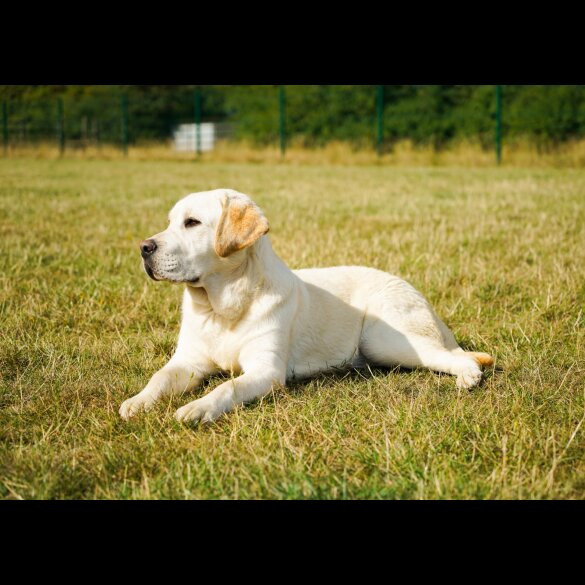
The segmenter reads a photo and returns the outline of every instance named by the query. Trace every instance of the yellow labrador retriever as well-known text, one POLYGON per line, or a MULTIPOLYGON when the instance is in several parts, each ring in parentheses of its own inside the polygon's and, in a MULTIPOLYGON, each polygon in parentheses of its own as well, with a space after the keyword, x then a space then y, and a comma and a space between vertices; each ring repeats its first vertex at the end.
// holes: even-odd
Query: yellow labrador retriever
POLYGON ((422 367, 456 376, 459 388, 473 388, 481 382, 481 366, 491 366, 494 360, 487 354, 465 352, 422 295, 406 282, 387 273, 365 267, 345 267, 291 271, 276 255, 267 236, 269 224, 261 209, 247 196, 232 190, 223 189, 190 195, 178 203, 170 213, 168 229, 140 244, 145 270, 152 279, 186 284, 182 312, 182 323, 176 352, 168 364, 154 375, 144 390, 121 405, 120 415, 125 419, 150 408, 163 397, 192 390, 213 373, 224 371, 237 375, 203 397, 179 409, 175 416, 180 421, 212 421, 238 406, 266 395, 276 385, 284 385, 289 380, 309 377, 328 370, 366 365, 422 367))

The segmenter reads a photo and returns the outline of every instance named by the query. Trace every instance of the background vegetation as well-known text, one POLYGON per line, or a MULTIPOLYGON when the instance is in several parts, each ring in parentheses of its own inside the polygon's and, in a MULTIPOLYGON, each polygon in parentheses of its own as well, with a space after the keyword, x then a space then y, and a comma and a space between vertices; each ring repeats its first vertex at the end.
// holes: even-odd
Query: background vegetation
MULTIPOLYGON (((9 113, 11 139, 23 142, 48 139, 55 134, 57 110, 56 99, 63 98, 66 132, 69 140, 79 140, 90 137, 112 143, 120 142, 120 96, 126 94, 129 99, 130 138, 132 142, 168 140, 176 124, 194 122, 194 85, 139 85, 117 86, 88 85, 48 86, 7 86, 0 86, 0 100, 6 103, 9 113)), ((439 150, 454 141, 474 139, 485 148, 493 148, 495 119, 495 89, 490 85, 386 85, 385 90, 384 136, 386 149, 391 149, 395 142, 407 139, 418 145, 430 145, 439 150)), ((287 86, 287 128, 290 138, 305 146, 319 146, 332 141, 348 141, 354 144, 371 146, 374 142, 376 123, 376 86, 360 85, 311 85, 307 86, 287 86)), ((527 140, 544 150, 585 136, 585 85, 510 85, 504 87, 504 107, 503 130, 506 141, 527 140)), ((201 86, 203 121, 233 123, 237 137, 262 145, 274 143, 278 137, 278 98, 276 86, 201 86)))

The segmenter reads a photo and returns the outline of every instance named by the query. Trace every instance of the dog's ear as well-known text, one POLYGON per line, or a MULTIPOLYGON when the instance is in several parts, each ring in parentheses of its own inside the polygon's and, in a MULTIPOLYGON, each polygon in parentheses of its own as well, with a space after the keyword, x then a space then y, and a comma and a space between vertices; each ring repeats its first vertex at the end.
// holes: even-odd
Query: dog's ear
POLYGON ((258 206, 252 202, 225 195, 222 201, 222 214, 217 227, 215 246, 216 253, 223 259, 254 244, 259 238, 268 233, 269 229, 268 221, 258 206))

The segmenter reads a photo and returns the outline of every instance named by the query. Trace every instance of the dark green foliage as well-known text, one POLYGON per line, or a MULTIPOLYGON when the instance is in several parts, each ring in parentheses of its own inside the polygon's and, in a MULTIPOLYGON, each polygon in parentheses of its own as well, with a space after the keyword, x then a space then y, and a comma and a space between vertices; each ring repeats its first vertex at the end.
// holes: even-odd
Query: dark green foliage
MULTIPOLYGON (((31 142, 56 138, 57 130, 57 98, 64 98, 65 128, 68 142, 119 143, 121 139, 120 97, 126 93, 129 99, 130 142, 170 139, 173 128, 180 123, 193 123, 195 85, 61 86, 0 86, 0 99, 9 102, 10 142, 31 142)), ((487 148, 493 147, 495 123, 495 85, 387 85, 385 89, 384 137, 387 149, 397 140, 410 139, 416 144, 431 144, 437 149, 455 139, 475 139, 487 148)), ((320 146, 332 140, 352 141, 356 146, 374 146, 376 131, 376 88, 372 85, 309 85, 305 86, 287 86, 287 130, 290 137, 308 146, 320 146)), ((505 139, 528 138, 544 150, 572 139, 581 138, 585 132, 585 86, 577 85, 504 85, 504 108, 503 127, 505 139)), ((278 86, 226 86, 202 86, 203 121, 233 123, 237 136, 262 145, 278 141, 278 86)))

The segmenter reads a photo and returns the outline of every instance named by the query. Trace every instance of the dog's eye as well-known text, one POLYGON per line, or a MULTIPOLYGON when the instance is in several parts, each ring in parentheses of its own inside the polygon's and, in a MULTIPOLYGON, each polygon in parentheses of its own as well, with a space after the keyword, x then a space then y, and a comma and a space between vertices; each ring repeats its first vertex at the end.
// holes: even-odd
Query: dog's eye
POLYGON ((193 218, 190 218, 186 220, 184 225, 185 225, 186 228, 194 227, 201 224, 202 223, 198 220, 193 218))

